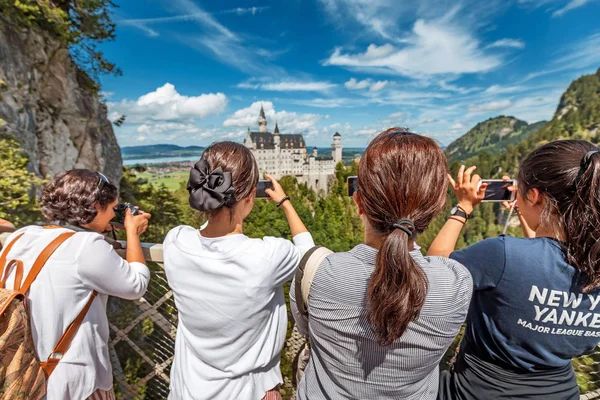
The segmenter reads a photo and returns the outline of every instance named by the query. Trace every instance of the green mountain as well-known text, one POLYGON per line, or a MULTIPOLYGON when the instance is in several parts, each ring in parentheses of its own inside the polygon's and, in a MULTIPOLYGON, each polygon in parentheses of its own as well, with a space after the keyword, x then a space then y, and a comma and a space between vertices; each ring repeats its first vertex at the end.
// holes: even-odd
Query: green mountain
POLYGON ((573 81, 567 90, 561 97, 557 110, 552 120, 547 124, 536 134, 531 138, 536 144, 559 139, 583 139, 598 143, 600 139, 600 67, 595 74, 587 75, 573 81))
POLYGON ((526 122, 510 116, 498 116, 479 123, 465 134, 456 140, 447 147, 446 151, 451 160, 464 160, 485 151, 495 154, 502 152, 510 144, 516 144, 523 140, 525 140, 542 128, 546 123, 546 121, 541 121, 530 125, 526 122))

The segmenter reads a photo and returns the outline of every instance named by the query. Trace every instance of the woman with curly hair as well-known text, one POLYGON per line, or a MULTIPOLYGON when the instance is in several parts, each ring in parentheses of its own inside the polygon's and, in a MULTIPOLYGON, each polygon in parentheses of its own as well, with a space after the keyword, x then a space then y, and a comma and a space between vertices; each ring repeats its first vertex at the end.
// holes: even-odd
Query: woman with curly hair
MULTIPOLYGON (((24 265, 23 277, 27 277, 40 253, 52 242, 66 238, 47 261, 31 285, 27 296, 27 306, 36 353, 47 375, 51 371, 47 381, 47 400, 80 399, 114 399, 112 372, 108 349, 109 331, 106 309, 108 295, 131 300, 140 298, 146 291, 150 276, 142 251, 139 235, 147 229, 150 214, 143 213, 134 217, 128 209, 124 224, 127 236, 126 260, 120 257, 102 235, 110 220, 114 218, 118 195, 117 189, 103 174, 83 169, 75 169, 58 174, 43 190, 41 211, 51 224, 44 226, 29 226, 19 229, 9 237, 1 260, 22 260, 24 265), (67 350, 61 353, 57 352, 58 344, 67 329, 82 314, 83 318, 67 350)), ((4 274, 8 274, 6 288, 15 288, 16 269, 4 271, 5 265, 0 265, 4 274)))

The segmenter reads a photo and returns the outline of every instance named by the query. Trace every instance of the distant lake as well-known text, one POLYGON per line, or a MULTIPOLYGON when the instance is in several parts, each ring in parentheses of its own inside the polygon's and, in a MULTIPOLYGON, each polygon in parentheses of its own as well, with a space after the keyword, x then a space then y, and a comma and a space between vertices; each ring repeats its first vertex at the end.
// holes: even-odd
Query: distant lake
POLYGON ((151 164, 162 163, 175 162, 192 161, 196 161, 201 157, 199 156, 181 156, 163 157, 145 158, 131 159, 127 159, 123 160, 123 165, 130 166, 140 164, 151 164))

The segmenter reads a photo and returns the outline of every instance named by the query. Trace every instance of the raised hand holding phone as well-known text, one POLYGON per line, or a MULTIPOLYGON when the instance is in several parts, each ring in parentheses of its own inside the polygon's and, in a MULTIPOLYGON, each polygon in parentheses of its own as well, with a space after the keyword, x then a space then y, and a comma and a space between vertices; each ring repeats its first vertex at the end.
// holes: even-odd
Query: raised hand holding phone
POLYGON ((271 181, 267 180, 259 180, 256 190, 256 198, 264 198, 269 199, 269 196, 266 191, 268 189, 273 189, 273 185, 271 181))
POLYGON ((271 187, 264 190, 271 200, 278 204, 286 197, 287 197, 283 189, 277 180, 271 176, 265 173, 265 177, 270 183, 271 187))
POLYGON ((480 183, 481 178, 478 174, 472 175, 476 168, 476 166, 472 166, 467 169, 462 164, 458 172, 456 182, 449 173, 448 178, 449 182, 454 191, 458 201, 458 205, 468 214, 472 212, 475 206, 481 202, 484 198, 487 185, 486 183, 480 183))

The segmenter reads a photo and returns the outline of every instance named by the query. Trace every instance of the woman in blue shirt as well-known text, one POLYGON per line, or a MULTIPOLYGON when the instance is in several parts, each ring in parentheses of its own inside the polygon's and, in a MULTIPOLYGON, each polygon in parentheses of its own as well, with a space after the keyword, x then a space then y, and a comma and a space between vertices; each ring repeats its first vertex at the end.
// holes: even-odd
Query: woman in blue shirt
POLYGON ((517 181, 517 207, 526 238, 502 236, 485 240, 459 251, 453 251, 461 229, 473 209, 483 198, 485 186, 477 187, 481 177, 472 174, 476 167, 460 168, 456 183, 450 176, 450 182, 456 193, 459 204, 430 247, 428 255, 449 256, 467 267, 473 276, 474 288, 464 339, 453 372, 442 376, 438 398, 469 399, 580 399, 571 359, 595 348, 600 338, 600 181, 600 149, 586 141, 565 140, 548 143, 533 151, 521 164, 517 181))

